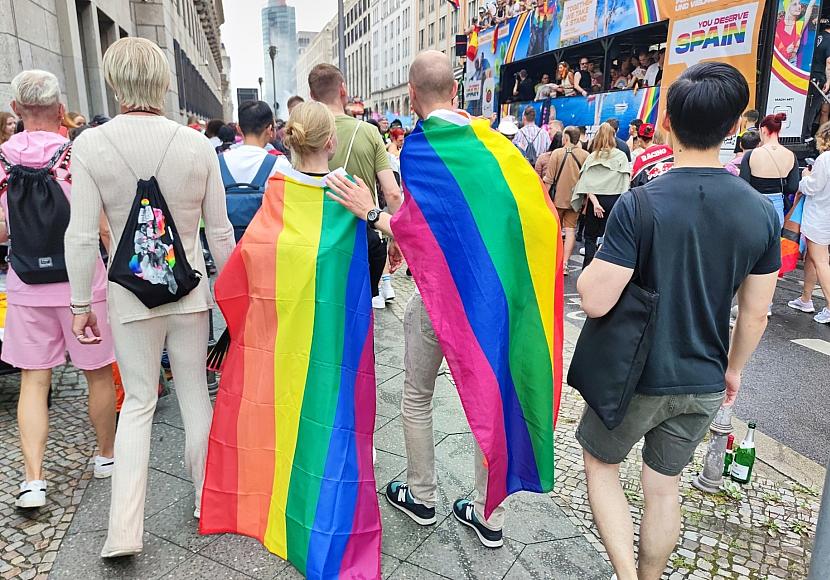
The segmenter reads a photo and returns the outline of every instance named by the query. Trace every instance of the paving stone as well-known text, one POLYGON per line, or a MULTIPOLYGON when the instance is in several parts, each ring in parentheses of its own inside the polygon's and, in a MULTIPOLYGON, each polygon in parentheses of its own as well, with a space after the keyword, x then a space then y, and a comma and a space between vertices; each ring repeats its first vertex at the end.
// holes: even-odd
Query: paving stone
POLYGON ((382 541, 382 552, 401 560, 407 560, 423 541, 435 531, 437 525, 443 521, 449 516, 436 512, 437 524, 430 526, 422 526, 416 523, 406 515, 394 507, 383 497, 379 497, 379 503, 382 521, 383 536, 382 541))
POLYGON ((390 577, 390 580, 443 580, 448 577, 436 574, 430 571, 407 562, 405 562, 400 565, 390 577))
POLYGON ((531 544, 581 536, 580 532, 568 519, 564 513, 547 494, 536 494, 528 492, 520 492, 509 497, 505 503, 506 513, 504 528, 504 535, 525 544, 531 544))
POLYGON ((190 480, 190 476, 185 468, 183 451, 185 443, 185 434, 183 430, 164 423, 153 424, 149 466, 158 470, 185 480, 190 480))
POLYGON ((164 423, 173 427, 180 429, 184 428, 179 407, 177 398, 174 389, 171 394, 162 398, 158 401, 153 423, 164 423))
MULTIPOLYGON (((110 479, 94 480, 89 486, 83 500, 68 530, 70 534, 102 530, 106 530, 108 526, 111 492, 110 479)), ((145 502, 145 518, 151 517, 168 507, 176 503, 180 498, 193 496, 193 487, 192 483, 151 468, 148 473, 148 484, 145 502)))
POLYGON ((475 442, 471 434, 459 434, 446 436, 436 447, 435 457, 438 480, 438 498, 436 509, 446 513, 450 513, 455 500, 461 498, 468 497, 474 488, 474 480, 475 442))
POLYGON ((526 546, 504 580, 523 580, 528 578, 558 580, 607 580, 611 575, 612 569, 584 538, 579 537, 530 545, 526 546))
POLYGON ((148 533, 143 534, 143 552, 137 556, 120 558, 104 559, 99 557, 106 535, 103 531, 69 535, 64 541, 50 574, 50 579, 55 580, 67 579, 71 580, 101 578, 158 578, 168 573, 191 557, 192 553, 167 541, 148 533))
POLYGON ((385 452, 381 450, 376 450, 377 461, 374 467, 376 486, 377 491, 383 492, 389 482, 402 476, 406 468, 406 458, 385 452))
POLYGON ((200 550, 199 555, 221 563, 237 571, 258 579, 272 579, 287 566, 287 562, 269 552, 256 539, 238 535, 228 534, 218 538, 200 550))
POLYGON ((429 570, 451 578, 475 577, 482 578, 500 578, 504 576, 516 560, 524 547, 521 543, 505 538, 503 547, 495 550, 483 547, 472 530, 461 524, 452 517, 447 517, 408 559, 429 570))
POLYGON ((404 345, 388 347, 375 357, 376 364, 381 364, 404 371, 404 345))
POLYGON ((172 505, 147 518, 145 522, 145 530, 167 540, 188 550, 196 552, 218 539, 220 535, 199 535, 199 520, 193 516, 194 508, 194 494, 190 493, 172 505))
MULTIPOLYGON (((186 579, 201 580, 205 579, 216 580, 235 580, 240 579, 243 575, 238 571, 228 567, 220 563, 197 554, 189 558, 162 578, 166 580, 181 580, 186 579)), ((245 579, 250 576, 244 575, 245 579)))
MULTIPOLYGON (((375 432, 374 439, 375 448, 406 458, 406 450, 403 427, 402 418, 403 417, 399 416, 392 420, 375 432)), ((437 443, 442 441, 446 434, 440 431, 434 431, 434 441, 437 443)))

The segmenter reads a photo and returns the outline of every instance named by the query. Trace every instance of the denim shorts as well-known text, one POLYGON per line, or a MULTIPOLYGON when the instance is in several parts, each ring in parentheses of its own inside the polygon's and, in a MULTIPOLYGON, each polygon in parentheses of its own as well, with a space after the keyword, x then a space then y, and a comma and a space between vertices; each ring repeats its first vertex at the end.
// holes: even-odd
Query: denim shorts
POLYGON ((635 394, 621 424, 613 430, 608 430, 594 411, 586 405, 576 436, 583 449, 602 462, 609 464, 621 463, 640 439, 645 438, 643 461, 654 471, 667 476, 678 476, 691 460, 697 446, 703 439, 724 398, 725 391, 715 393, 667 395, 654 396, 635 394))

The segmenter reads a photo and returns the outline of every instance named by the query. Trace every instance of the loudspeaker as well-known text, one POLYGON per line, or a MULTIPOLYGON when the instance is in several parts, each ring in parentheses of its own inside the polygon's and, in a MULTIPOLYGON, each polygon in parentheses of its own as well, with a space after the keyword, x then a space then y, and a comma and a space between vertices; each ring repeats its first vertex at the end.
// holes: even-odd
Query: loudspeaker
POLYGON ((467 53, 467 35, 456 35, 455 45, 456 49, 455 52, 457 57, 465 57, 467 53))

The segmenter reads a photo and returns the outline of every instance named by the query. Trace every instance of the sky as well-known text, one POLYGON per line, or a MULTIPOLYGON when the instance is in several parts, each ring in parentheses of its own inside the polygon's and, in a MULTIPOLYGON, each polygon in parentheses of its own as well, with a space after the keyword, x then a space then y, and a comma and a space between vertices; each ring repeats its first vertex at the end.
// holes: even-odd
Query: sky
MULTIPOLYGON (((221 28, 222 38, 231 60, 231 75, 232 93, 235 97, 237 87, 258 88, 257 78, 263 76, 261 17, 261 9, 267 4, 267 0, 224 0, 225 23, 221 28)), ((288 0, 288 4, 295 6, 297 30, 319 31, 335 15, 337 8, 337 0, 288 0)))

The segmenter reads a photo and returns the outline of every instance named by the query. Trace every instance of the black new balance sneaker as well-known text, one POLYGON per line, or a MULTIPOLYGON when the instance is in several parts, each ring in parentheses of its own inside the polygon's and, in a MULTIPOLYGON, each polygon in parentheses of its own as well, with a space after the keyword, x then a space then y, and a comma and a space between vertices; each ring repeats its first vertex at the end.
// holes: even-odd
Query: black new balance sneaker
POLYGON ((474 506, 473 502, 467 499, 457 499, 453 506, 453 513, 456 519, 461 523, 473 529, 481 543, 486 547, 491 548, 498 548, 503 546, 503 535, 501 530, 492 530, 484 526, 477 518, 474 511, 474 506))
POLYGON ((414 521, 420 525, 425 526, 435 524, 436 520, 435 509, 426 506, 415 501, 411 493, 409 493, 407 484, 400 481, 394 481, 389 483, 386 489, 386 497, 389 503, 407 515, 414 521))

